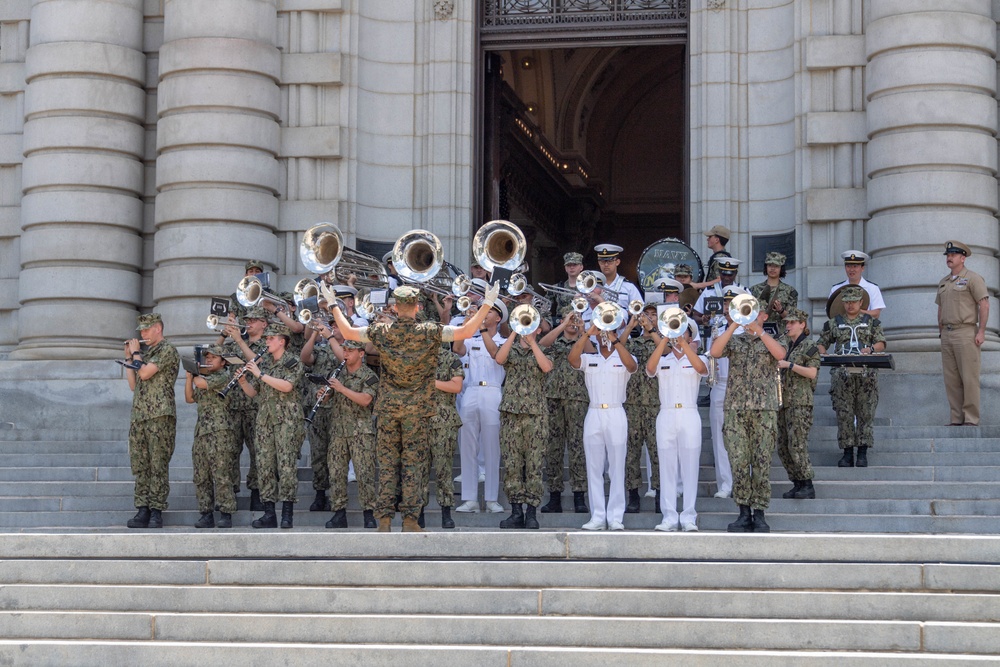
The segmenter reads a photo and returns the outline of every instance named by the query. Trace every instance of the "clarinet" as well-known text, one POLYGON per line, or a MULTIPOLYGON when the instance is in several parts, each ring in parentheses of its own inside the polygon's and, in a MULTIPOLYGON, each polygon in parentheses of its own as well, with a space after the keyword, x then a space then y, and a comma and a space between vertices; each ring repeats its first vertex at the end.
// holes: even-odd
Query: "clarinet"
MULTIPOLYGON (((313 421, 316 413, 320 406, 326 399, 332 389, 328 384, 322 388, 318 394, 317 400, 306 417, 305 416, 305 421, 311 424, 313 421)), ((327 379, 336 379, 339 375, 346 364, 346 360, 341 362, 339 366, 329 375, 327 379)))
MULTIPOLYGON (((247 371, 247 364, 245 364, 237 370, 228 384, 222 391, 217 392, 220 397, 225 398, 232 389, 238 385, 239 381, 247 371)), ((262 352, 253 358, 252 362, 256 363, 266 354, 262 352)))

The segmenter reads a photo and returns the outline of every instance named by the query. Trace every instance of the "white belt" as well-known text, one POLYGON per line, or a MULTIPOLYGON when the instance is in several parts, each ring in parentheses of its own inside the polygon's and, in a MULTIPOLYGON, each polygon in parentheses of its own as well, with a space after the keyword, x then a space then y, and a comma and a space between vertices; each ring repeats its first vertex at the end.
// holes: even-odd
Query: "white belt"
POLYGON ((589 405, 589 409, 596 409, 600 410, 613 409, 622 409, 622 403, 592 403, 589 405))

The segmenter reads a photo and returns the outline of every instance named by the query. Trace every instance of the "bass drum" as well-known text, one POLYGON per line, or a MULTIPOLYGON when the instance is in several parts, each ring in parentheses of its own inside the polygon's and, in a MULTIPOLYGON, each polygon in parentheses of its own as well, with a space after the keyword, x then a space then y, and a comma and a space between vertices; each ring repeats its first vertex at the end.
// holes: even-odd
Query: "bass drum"
POLYGON ((676 238, 664 238, 650 245, 641 254, 637 268, 637 273, 640 286, 643 291, 650 290, 657 280, 664 277, 673 279, 676 266, 680 264, 688 264, 692 269, 694 274, 692 278, 692 282, 702 282, 704 278, 704 267, 698 254, 686 243, 676 238))

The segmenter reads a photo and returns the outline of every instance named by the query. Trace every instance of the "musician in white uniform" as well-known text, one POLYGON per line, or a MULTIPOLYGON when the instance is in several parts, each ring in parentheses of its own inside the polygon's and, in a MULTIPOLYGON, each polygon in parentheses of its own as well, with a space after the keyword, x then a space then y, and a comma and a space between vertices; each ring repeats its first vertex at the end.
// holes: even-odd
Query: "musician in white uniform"
POLYGON ((600 244, 595 247, 599 268, 604 278, 604 283, 607 289, 618 293, 618 304, 625 308, 633 300, 643 300, 642 294, 636 286, 616 272, 621 260, 619 255, 623 251, 622 247, 611 244, 600 244))
POLYGON ((662 522, 654 529, 669 532, 677 531, 678 527, 688 532, 697 531, 695 503, 697 495, 702 423, 697 407, 698 392, 701 378, 707 375, 707 357, 698 355, 692 342, 696 326, 690 319, 686 334, 675 339, 661 338, 646 364, 647 375, 658 379, 660 407, 656 422, 656 438, 660 472, 662 522), (683 510, 678 516, 676 499, 678 470, 683 487, 683 510))
POLYGON ((869 295, 869 305, 867 310, 861 310, 861 314, 867 314, 874 318, 879 318, 881 311, 886 307, 879 286, 862 277, 866 262, 871 258, 867 254, 858 250, 847 250, 841 254, 844 263, 847 280, 835 284, 831 287, 830 296, 838 289, 849 284, 861 286, 869 295))
POLYGON ((586 335, 581 337, 571 349, 568 358, 571 367, 584 371, 590 403, 584 424, 583 441, 585 454, 589 494, 592 511, 591 518, 582 528, 586 530, 624 530, 623 519, 626 505, 625 496, 625 463, 627 447, 627 417, 623 406, 629 376, 637 370, 637 363, 614 332, 607 332, 608 345, 600 344, 596 353, 588 354, 583 353, 588 338, 601 333, 592 323, 586 335), (604 474, 606 463, 610 478, 610 496, 605 502, 604 487, 604 474))

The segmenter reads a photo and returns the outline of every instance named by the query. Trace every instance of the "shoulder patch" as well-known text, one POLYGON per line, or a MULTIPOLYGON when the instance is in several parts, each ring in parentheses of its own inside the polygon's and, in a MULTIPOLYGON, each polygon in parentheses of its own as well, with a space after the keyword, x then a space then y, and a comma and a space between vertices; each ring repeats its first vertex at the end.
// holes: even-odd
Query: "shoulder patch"
POLYGON ((377 376, 373 374, 365 383, 366 386, 373 386, 377 384, 378 384, 379 380, 377 376))
POLYGON ((295 368, 299 362, 293 357, 286 360, 283 364, 284 368, 291 370, 295 368))
POLYGON ((450 366, 451 369, 456 369, 464 367, 461 361, 461 360, 456 358, 452 362, 450 366))
POLYGON ((819 353, 817 345, 813 345, 806 351, 806 355, 811 357, 815 356, 819 353))

